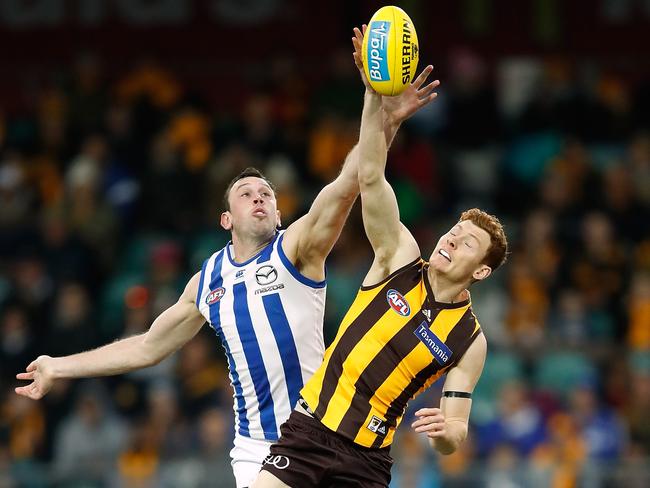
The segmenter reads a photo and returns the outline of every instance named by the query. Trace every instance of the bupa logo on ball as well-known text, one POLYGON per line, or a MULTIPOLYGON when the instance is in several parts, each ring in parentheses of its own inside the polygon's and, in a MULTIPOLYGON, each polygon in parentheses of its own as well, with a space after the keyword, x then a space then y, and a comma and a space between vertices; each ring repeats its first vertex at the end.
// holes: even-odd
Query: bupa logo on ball
POLYGON ((408 316, 410 313, 410 307, 407 301, 401 293, 393 289, 389 289, 387 293, 387 300, 392 309, 399 314, 403 316, 408 316))
POLYGON ((217 302, 222 298, 225 293, 225 289, 226 288, 220 287, 213 291, 208 294, 206 298, 206 304, 211 305, 217 302))
POLYGON ((388 68, 387 51, 388 35, 390 30, 391 22, 385 21, 375 21, 370 24, 367 47, 368 71, 372 81, 386 81, 390 80, 390 76, 388 68))

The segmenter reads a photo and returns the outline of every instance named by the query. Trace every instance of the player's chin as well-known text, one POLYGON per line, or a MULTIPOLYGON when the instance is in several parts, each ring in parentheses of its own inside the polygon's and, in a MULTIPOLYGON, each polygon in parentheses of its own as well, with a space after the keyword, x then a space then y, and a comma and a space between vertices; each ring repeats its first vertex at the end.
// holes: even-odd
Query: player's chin
POLYGON ((450 272, 452 268, 452 263, 445 258, 439 254, 436 254, 430 261, 430 266, 435 270, 440 273, 445 273, 445 274, 450 272))
POLYGON ((275 233, 276 227, 273 222, 268 221, 260 222, 254 226, 254 233, 261 238, 268 238, 275 233))

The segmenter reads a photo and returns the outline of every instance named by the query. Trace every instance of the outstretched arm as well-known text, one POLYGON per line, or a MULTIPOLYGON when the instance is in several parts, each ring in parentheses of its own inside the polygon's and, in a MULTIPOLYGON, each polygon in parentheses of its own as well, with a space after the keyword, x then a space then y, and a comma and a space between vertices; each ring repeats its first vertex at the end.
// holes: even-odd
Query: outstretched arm
MULTIPOLYGON (((358 166, 359 148, 357 144, 347 156, 341 172, 335 180, 322 189, 314 201, 308 213, 288 227, 283 242, 283 249, 289 258, 304 275, 315 280, 322 280, 324 276, 324 261, 338 238, 352 206, 359 192, 358 166)), ((389 147, 402 122, 432 100, 435 95, 430 94, 436 85, 432 84, 419 91, 421 84, 410 88, 398 97, 393 97, 385 103, 382 112, 382 128, 385 145, 389 147)), ((355 27, 352 40, 354 48, 354 59, 367 90, 371 89, 364 75, 360 52, 363 33, 355 27)))
POLYGON ((41 399, 51 388, 54 380, 62 378, 77 378, 115 375, 156 364, 174 352, 196 335, 205 321, 195 304, 200 273, 196 273, 190 280, 178 301, 156 318, 149 330, 145 333, 120 340, 96 349, 64 357, 53 358, 49 356, 40 356, 28 365, 25 372, 17 374, 17 379, 32 381, 28 385, 15 388, 16 393, 34 399, 41 399))
POLYGON ((285 253, 289 259, 303 275, 319 282, 324 279, 324 262, 339 236, 351 209, 359 193, 357 170, 358 162, 358 149, 356 145, 346 157, 343 167, 337 178, 322 189, 313 202, 308 213, 290 225, 284 235, 282 245, 285 253))
MULTIPOLYGON (((359 179, 362 202, 362 211, 365 230, 375 253, 375 258, 372 266, 364 281, 364 285, 371 285, 378 282, 403 265, 419 257, 419 249, 413 237, 400 221, 398 204, 393 190, 385 177, 387 150, 385 132, 386 126, 399 128, 401 107, 396 104, 400 97, 380 97, 367 88, 362 119, 359 147, 359 179)), ((439 83, 437 80, 421 88, 433 67, 427 66, 423 71, 401 96, 410 99, 419 107, 426 105, 437 96, 433 91, 439 83)), ((358 69, 363 73, 360 51, 360 37, 355 40, 356 58, 358 69)))
POLYGON ((419 255, 417 244, 409 232, 400 222, 398 203, 392 188, 385 178, 385 169, 387 154, 387 148, 383 133, 381 97, 374 93, 366 91, 359 144, 359 180, 362 203, 362 212, 364 227, 375 255, 373 264, 364 282, 365 285, 374 284, 390 274, 394 265, 399 264, 404 259, 404 264, 419 255), (397 252, 401 246, 401 253, 397 252))
MULTIPOLYGON (((471 399, 458 397, 443 397, 439 408, 424 408, 419 410, 414 414, 419 418, 412 425, 416 432, 426 433, 432 447, 442 454, 450 454, 456 451, 460 445, 467 437, 469 419, 471 408, 471 399)), ((472 393, 482 372, 487 352, 487 342, 484 335, 480 334, 468 349, 458 364, 448 374, 443 387, 443 392, 450 391, 472 393)))

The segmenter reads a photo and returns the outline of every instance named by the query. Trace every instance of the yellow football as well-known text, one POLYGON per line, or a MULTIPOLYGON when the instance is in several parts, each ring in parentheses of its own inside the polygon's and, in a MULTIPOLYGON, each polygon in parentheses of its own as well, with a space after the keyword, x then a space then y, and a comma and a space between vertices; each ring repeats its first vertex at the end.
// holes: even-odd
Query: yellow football
POLYGON ((409 85, 415 74, 417 68, 419 51, 416 30, 410 18, 401 8, 394 6, 386 6, 379 9, 371 18, 364 36, 362 48, 362 55, 365 74, 374 90, 383 95, 393 96, 402 93, 409 85))

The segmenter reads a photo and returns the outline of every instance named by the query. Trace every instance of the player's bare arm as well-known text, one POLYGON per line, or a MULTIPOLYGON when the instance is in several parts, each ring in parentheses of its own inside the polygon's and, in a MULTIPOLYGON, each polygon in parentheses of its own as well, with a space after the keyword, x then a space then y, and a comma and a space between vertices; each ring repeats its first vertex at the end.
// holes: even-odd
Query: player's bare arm
POLYGON ((40 356, 28 365, 25 372, 17 374, 17 379, 31 381, 28 385, 15 388, 16 393, 34 399, 40 399, 49 391, 56 379, 106 376, 119 374, 156 364, 193 338, 203 325, 205 320, 196 307, 195 302, 200 273, 196 273, 190 280, 178 301, 156 318, 149 330, 145 333, 120 340, 96 349, 64 357, 54 358, 46 355, 40 356))
MULTIPOLYGON (((307 214, 288 228, 283 241, 283 249, 289 258, 305 276, 315 280, 324 280, 324 261, 337 240, 359 192, 358 167, 358 144, 347 155, 340 175, 323 189, 316 198, 307 214)), ((434 99, 436 95, 433 90, 439 83, 433 82, 421 88, 432 69, 429 65, 406 91, 399 96, 385 98, 382 102, 382 129, 386 146, 390 146, 401 124, 418 110, 434 99)), ((353 57, 367 91, 372 91, 365 77, 360 51, 363 38, 362 31, 355 27, 352 40, 354 49, 353 57)))
POLYGON ((383 132, 381 97, 367 90, 362 118, 359 148, 359 181, 362 203, 362 214, 365 230, 374 251, 375 259, 364 281, 364 285, 370 285, 379 282, 400 266, 417 258, 420 254, 418 246, 411 234, 400 222, 398 203, 393 190, 384 175, 387 153, 386 143, 383 132))
POLYGON ((419 418, 411 425, 417 433, 426 433, 432 447, 442 454, 450 454, 456 451, 462 442, 467 438, 468 424, 471 408, 471 399, 463 396, 472 393, 482 372, 487 352, 487 342, 484 335, 480 334, 468 349, 456 367, 448 373, 443 389, 443 395, 440 408, 424 408, 419 410, 414 414, 419 418))
POLYGON ((360 52, 364 34, 356 28, 353 42, 355 49, 354 59, 366 87, 360 139, 359 168, 359 176, 364 226, 375 254, 374 262, 364 281, 364 285, 370 285, 382 280, 392 272, 421 255, 418 246, 411 234, 400 222, 398 205, 393 189, 385 178, 385 170, 388 145, 392 139, 390 135, 402 122, 420 108, 431 102, 438 95, 433 91, 440 83, 436 80, 422 87, 432 70, 432 66, 427 66, 413 82, 399 97, 381 97, 374 92, 365 76, 360 52), (385 137, 381 137, 382 131, 385 137))
POLYGON ((285 232, 282 245, 285 253, 289 259, 303 275, 318 282, 325 278, 324 265, 325 260, 338 238, 352 207, 359 193, 357 173, 357 150, 355 146, 349 153, 337 178, 322 189, 317 196, 308 213, 289 226, 285 232))

